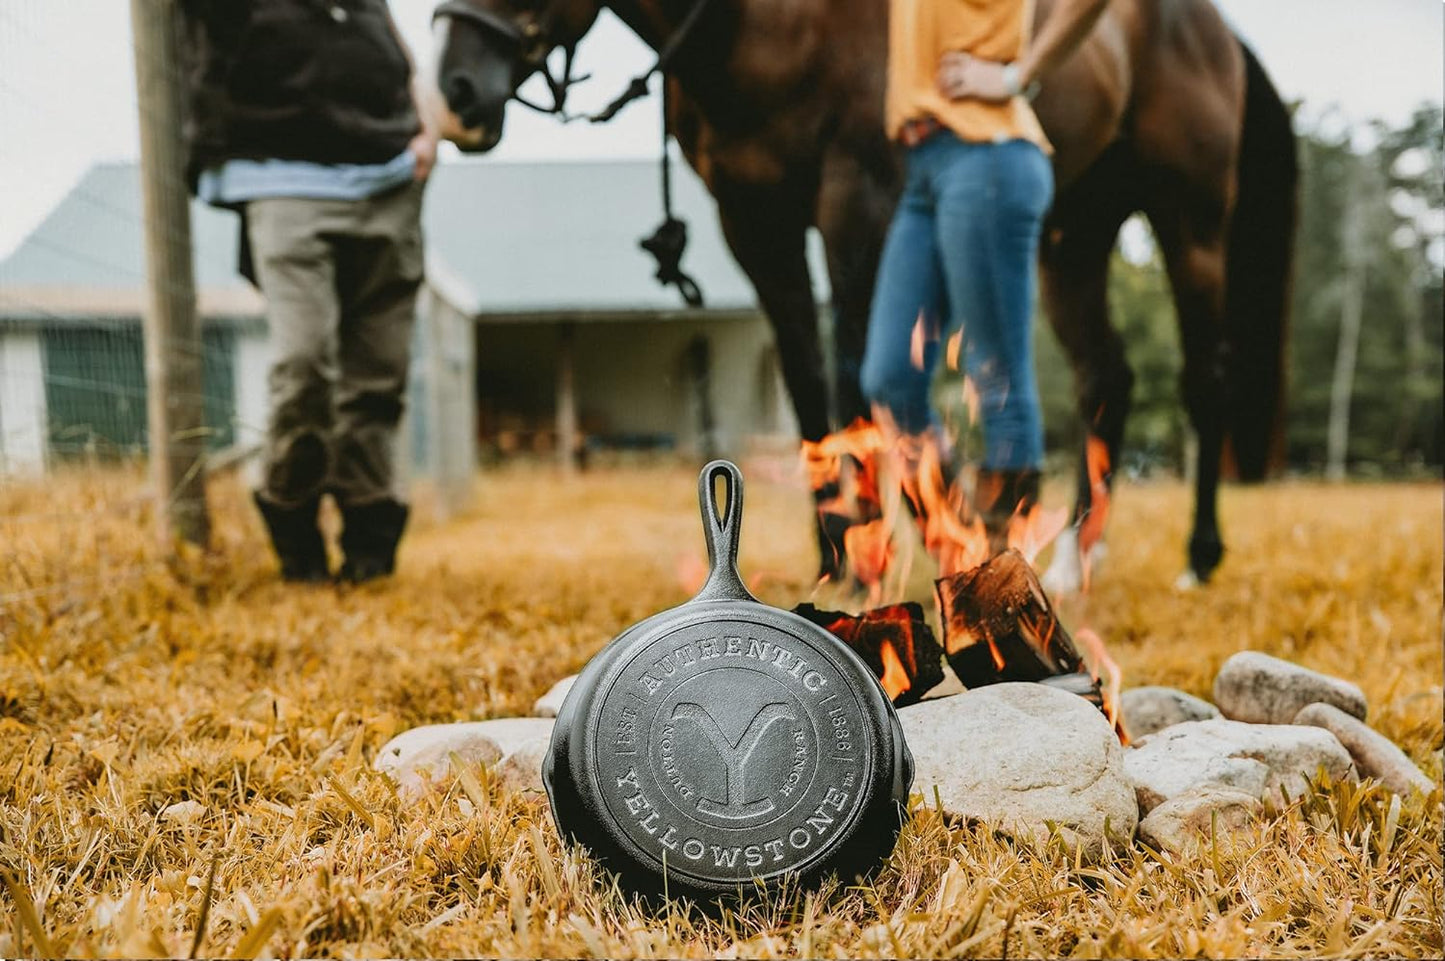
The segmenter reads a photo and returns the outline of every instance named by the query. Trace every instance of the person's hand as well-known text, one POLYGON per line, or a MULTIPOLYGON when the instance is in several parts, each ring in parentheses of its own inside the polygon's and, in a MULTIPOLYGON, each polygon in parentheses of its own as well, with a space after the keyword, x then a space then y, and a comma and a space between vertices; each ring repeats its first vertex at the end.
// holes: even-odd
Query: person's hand
POLYGON ((950 99, 973 99, 994 103, 1006 102, 1016 95, 1017 90, 1011 89, 1006 69, 1006 64, 977 57, 962 51, 949 51, 941 57, 936 79, 937 87, 944 96, 950 99))
POLYGON ((413 155, 415 159, 414 172, 414 179, 419 182, 426 181, 435 164, 438 144, 438 138, 434 133, 424 130, 410 140, 407 148, 413 155))

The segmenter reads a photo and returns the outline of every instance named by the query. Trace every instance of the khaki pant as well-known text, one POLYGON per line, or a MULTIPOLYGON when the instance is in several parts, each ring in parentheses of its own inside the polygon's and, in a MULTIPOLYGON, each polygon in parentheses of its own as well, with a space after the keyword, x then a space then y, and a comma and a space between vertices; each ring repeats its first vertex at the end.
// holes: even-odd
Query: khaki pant
POLYGON ((395 497, 394 444, 402 412, 417 289, 424 271, 420 216, 422 184, 412 184, 369 199, 352 201, 269 198, 248 203, 247 221, 257 280, 266 300, 273 354, 268 386, 270 406, 261 494, 279 506, 295 507, 329 490, 343 508, 395 497))

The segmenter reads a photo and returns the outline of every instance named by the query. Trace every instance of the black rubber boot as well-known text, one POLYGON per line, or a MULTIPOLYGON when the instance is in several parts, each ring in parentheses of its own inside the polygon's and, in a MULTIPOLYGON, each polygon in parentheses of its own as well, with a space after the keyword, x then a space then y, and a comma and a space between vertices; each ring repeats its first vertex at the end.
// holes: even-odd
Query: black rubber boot
POLYGON ((983 518, 992 553, 999 553, 1007 548, 1009 521, 1016 512, 1026 514, 1039 502, 1041 473, 1036 469, 998 471, 982 468, 978 472, 974 500, 975 510, 983 518))
POLYGON ((393 574, 395 565, 395 553, 409 514, 407 506, 390 498, 355 506, 342 507, 343 529, 340 540, 344 556, 339 578, 354 583, 360 583, 393 574))
POLYGON ((309 499, 296 507, 283 507, 268 500, 259 491, 252 496, 264 521, 280 564, 282 580, 290 582, 315 583, 328 581, 330 576, 324 542, 317 521, 320 496, 309 499))

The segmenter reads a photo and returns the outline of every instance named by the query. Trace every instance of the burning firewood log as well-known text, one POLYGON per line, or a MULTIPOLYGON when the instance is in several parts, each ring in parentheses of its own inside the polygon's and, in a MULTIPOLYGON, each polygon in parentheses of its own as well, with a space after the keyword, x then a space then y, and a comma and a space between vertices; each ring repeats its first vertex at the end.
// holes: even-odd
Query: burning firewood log
POLYGON ((946 657, 964 685, 970 688, 1005 681, 1029 681, 1050 683, 1101 704, 1102 700, 1098 683, 1091 677, 1072 638, 1058 619, 1031 565, 1016 550, 1007 550, 973 569, 939 579, 936 583, 946 657))
POLYGON ((809 603, 793 608, 795 613, 831 632, 856 652, 874 672, 897 707, 918 702, 925 693, 943 680, 942 658, 944 653, 926 622, 921 604, 906 603, 872 609, 860 615, 819 609, 809 603))
POLYGON ((1008 550, 969 570, 939 579, 936 584, 946 657, 964 685, 969 688, 1002 681, 1033 681, 1083 670, 1083 661, 1068 633, 1059 622, 1048 599, 1030 565, 1018 551, 1008 550))
POLYGON ((1060 622, 1031 565, 1017 550, 1006 550, 973 569, 938 579, 936 585, 946 658, 965 687, 972 688, 1005 681, 1041 682, 1081 695, 1101 708, 1124 737, 1116 705, 1087 667, 1072 637, 1060 622))

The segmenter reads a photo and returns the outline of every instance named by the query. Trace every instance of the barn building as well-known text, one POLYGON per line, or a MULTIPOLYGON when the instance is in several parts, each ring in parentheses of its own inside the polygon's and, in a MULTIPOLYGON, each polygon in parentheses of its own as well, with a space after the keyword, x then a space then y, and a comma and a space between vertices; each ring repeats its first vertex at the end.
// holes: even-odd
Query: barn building
MULTIPOLYGON (((781 444, 797 434, 769 330, 751 288, 726 251, 712 201, 696 177, 680 163, 674 169, 674 206, 691 231, 683 266, 705 293, 704 307, 689 309, 675 290, 656 283, 653 260, 637 244, 662 219, 658 170, 652 161, 502 163, 466 161, 442 165, 434 174, 426 199, 427 282, 419 302, 408 420, 414 467, 447 483, 460 499, 479 460, 570 452, 579 459, 617 449, 739 454, 753 444, 781 444)), ((145 449, 145 388, 141 329, 145 276, 139 174, 134 163, 96 165, 0 266, 0 473, 38 472, 75 457, 106 458, 139 454, 145 449)), ((193 248, 205 355, 206 419, 213 451, 238 452, 254 447, 265 419, 266 328, 261 297, 236 273, 237 219, 197 202, 192 207, 193 248)), ((820 304, 827 298, 820 246, 810 251, 820 304)))

